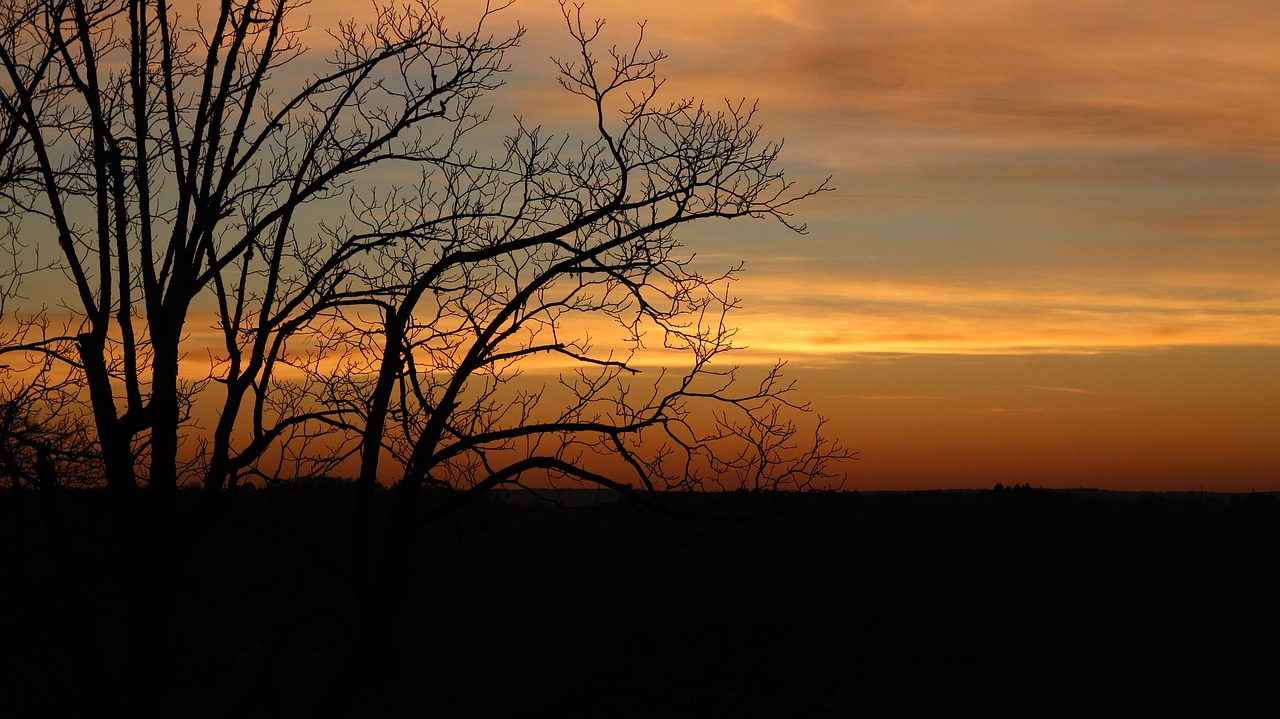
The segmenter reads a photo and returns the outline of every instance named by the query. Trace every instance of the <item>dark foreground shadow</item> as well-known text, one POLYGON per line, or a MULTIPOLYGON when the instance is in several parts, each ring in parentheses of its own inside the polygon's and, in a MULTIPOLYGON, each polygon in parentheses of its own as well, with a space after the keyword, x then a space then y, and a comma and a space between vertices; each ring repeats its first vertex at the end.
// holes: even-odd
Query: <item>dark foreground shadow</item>
MULTIPOLYGON (((681 495, 660 500, 674 514, 697 513, 698 520, 657 519, 617 501, 566 507, 531 501, 486 501, 424 530, 408 610, 359 702, 358 716, 521 717, 1081 716, 1242 715, 1270 704, 1280 658, 1280 506, 1271 495, 1105 497, 1014 488, 997 492, 776 495, 762 505, 681 495)), ((307 717, 357 635, 345 561, 347 487, 319 485, 255 492, 180 565, 181 607, 170 645, 172 676, 161 690, 174 717, 307 717)), ((69 587, 56 581, 51 548, 28 501, 6 506, 4 589, 0 591, 0 688, 6 717, 92 715, 95 698, 78 672, 74 632, 62 610, 69 587)), ((115 602, 122 595, 95 496, 83 493, 64 498, 77 561, 75 590, 92 599, 95 642, 109 654, 121 629, 115 602)))

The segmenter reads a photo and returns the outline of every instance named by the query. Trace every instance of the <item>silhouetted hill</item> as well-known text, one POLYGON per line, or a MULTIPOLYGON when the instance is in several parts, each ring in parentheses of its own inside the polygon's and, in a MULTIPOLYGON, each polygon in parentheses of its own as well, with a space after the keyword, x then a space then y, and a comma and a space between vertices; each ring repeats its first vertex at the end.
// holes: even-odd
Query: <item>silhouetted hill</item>
MULTIPOLYGON (((622 501, 587 502, 586 495, 564 495, 562 504, 494 495, 425 528, 418 540, 421 560, 395 648, 362 703, 363 716, 494 717, 1092 716, 1233 715, 1270 704, 1280 655, 1280 505, 1275 495, 1137 494, 1009 488, 1002 491, 659 496, 647 510, 622 501)), ((173 717, 306 716, 353 635, 346 521, 350 486, 325 484, 251 491, 175 571, 182 573, 182 627, 170 638, 178 678, 169 689, 173 717)), ((59 591, 33 497, 6 500, 6 582, 0 624, 5 640, 0 682, 11 716, 63 716, 93 705, 79 688, 61 617, 59 591)), ((65 496, 79 564, 78 590, 94 598, 99 642, 110 651, 119 627, 111 603, 120 593, 98 496, 77 492, 65 496)))

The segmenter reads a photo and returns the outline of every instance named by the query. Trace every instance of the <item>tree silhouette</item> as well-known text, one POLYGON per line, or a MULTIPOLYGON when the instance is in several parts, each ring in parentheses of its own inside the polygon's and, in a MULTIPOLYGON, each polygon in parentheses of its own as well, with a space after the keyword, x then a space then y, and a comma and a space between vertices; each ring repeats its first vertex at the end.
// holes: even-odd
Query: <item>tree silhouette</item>
POLYGON ((0 211, 9 260, 1 308, 6 409, 3 459, 14 484, 40 466, 50 475, 72 462, 106 487, 127 595, 124 655, 87 651, 84 662, 119 663, 124 686, 117 710, 134 717, 163 714, 167 638, 175 606, 172 573, 191 543, 246 485, 355 471, 351 569, 362 631, 325 708, 340 715, 351 702, 349 689, 374 670, 405 594, 413 532, 431 517, 422 496, 437 487, 455 503, 502 485, 584 481, 626 492, 702 488, 797 489, 829 474, 845 450, 795 421, 797 403, 779 365, 750 379, 721 359, 734 348, 728 285, 740 268, 706 275, 675 237, 679 225, 714 218, 769 218, 799 233, 790 206, 826 188, 797 188, 776 165, 780 145, 761 140, 750 103, 660 102, 659 54, 635 45, 601 49, 601 22, 585 21, 579 7, 561 6, 577 55, 557 62, 561 88, 595 129, 583 137, 555 135, 519 122, 498 142, 482 101, 501 86, 507 55, 524 33, 492 35, 493 4, 468 31, 450 30, 432 2, 379 5, 368 23, 347 22, 332 30, 325 58, 304 46, 298 1, 227 0, 196 6, 153 0, 15 0, 0 10, 0 211), (389 512, 375 514, 372 501, 380 482, 394 487, 389 512), (201 500, 190 507, 177 501, 179 487, 201 487, 201 500), (653 353, 667 369, 641 373, 653 353))

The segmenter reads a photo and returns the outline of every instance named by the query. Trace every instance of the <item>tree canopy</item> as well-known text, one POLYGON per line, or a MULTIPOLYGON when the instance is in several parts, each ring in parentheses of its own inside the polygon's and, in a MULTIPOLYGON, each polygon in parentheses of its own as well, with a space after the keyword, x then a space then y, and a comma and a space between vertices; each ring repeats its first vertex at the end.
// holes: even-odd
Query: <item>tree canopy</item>
MULTIPOLYGON (((325 51, 304 45, 305 4, 291 0, 227 0, 200 5, 156 0, 14 0, 0 9, 0 217, 6 263, 0 270, 4 469, 13 485, 36 482, 38 461, 57 482, 106 486, 133 596, 125 664, 144 675, 163 672, 163 646, 173 591, 163 572, 239 489, 255 484, 347 472, 357 477, 352 571, 372 648, 387 629, 377 616, 401 594, 411 532, 425 520, 422 493, 433 486, 462 498, 510 483, 589 482, 625 491, 685 489, 798 489, 830 475, 845 451, 794 415, 805 410, 777 365, 754 374, 733 366, 732 281, 741 267, 706 273, 676 236, 681 225, 715 219, 773 219, 783 231, 804 231, 791 216, 792 206, 826 187, 797 187, 777 165, 781 144, 762 139, 751 103, 661 99, 660 54, 635 44, 602 48, 602 24, 561 5, 577 54, 556 61, 560 89, 593 130, 569 135, 515 120, 504 134, 487 109, 525 30, 498 36, 489 29, 506 6, 488 6, 466 30, 452 29, 432 2, 386 3, 331 30, 325 51), (377 530, 371 499, 379 483, 395 488, 393 510, 377 530), (174 502, 179 487, 199 487, 204 497, 194 510, 174 502)), ((146 707, 139 692, 121 706, 146 707)))

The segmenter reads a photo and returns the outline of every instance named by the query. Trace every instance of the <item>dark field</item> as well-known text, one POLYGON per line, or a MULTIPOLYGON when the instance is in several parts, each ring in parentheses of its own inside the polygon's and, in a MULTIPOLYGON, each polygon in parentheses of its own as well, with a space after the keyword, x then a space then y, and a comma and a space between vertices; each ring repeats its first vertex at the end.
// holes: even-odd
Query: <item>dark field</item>
MULTIPOLYGON (((378 680, 362 694, 358 717, 1168 716, 1273 715, 1280 663, 1280 503, 1271 495, 1123 495, 1018 489, 988 492, 665 497, 657 514, 619 502, 579 508, 488 500, 423 529, 409 610, 399 621, 398 643, 377 668, 378 680)), ((254 491, 173 569, 180 588, 178 620, 171 636, 171 675, 156 682, 173 717, 289 717, 310 715, 351 641, 355 613, 347 570, 347 487, 322 485, 254 491)), ((78 679, 68 594, 89 607, 96 642, 107 659, 120 653, 122 606, 101 496, 64 495, 76 572, 72 583, 59 585, 35 497, 10 495, 3 509, 4 588, 0 592, 0 714, 8 717, 93 716, 98 700, 78 679)))

